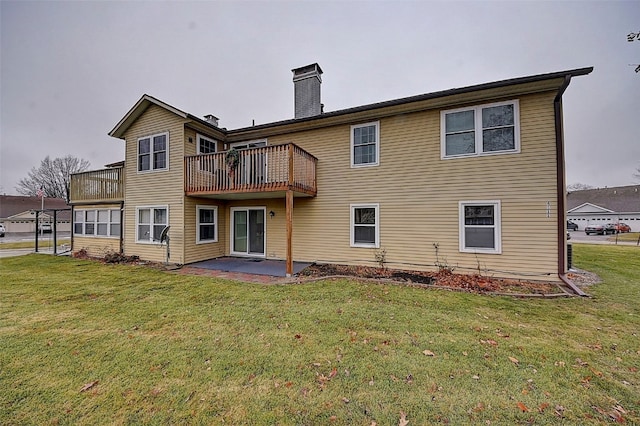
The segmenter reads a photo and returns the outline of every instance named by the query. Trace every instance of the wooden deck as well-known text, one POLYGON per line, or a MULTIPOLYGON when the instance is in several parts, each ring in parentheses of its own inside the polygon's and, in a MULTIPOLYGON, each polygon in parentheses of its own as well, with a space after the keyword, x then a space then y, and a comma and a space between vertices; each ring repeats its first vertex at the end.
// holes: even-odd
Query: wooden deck
POLYGON ((70 204, 85 203, 94 203, 117 202, 124 201, 124 167, 110 168, 73 174, 71 175, 70 188, 70 204))
POLYGON ((185 157, 185 194, 192 196, 213 196, 217 198, 236 198, 251 197, 251 194, 262 193, 267 196, 284 197, 286 191, 293 191, 296 196, 316 196, 317 192, 316 173, 317 159, 293 143, 263 147, 238 150, 239 158, 235 168, 231 168, 227 162, 227 152, 191 156, 185 157))

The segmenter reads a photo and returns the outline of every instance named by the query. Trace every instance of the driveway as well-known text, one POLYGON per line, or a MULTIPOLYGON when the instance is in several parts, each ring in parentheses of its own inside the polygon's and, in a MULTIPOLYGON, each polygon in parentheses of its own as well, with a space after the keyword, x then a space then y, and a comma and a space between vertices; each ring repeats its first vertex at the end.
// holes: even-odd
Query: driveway
POLYGON ((638 243, 627 241, 615 241, 615 235, 587 235, 582 231, 570 231, 571 239, 568 241, 571 243, 581 243, 596 244, 631 245, 635 246, 638 243))

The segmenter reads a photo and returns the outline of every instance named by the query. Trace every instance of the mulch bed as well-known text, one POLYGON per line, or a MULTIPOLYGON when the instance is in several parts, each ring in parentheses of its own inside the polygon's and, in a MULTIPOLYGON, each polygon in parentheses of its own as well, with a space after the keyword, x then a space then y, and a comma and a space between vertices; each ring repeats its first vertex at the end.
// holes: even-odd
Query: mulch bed
POLYGON ((555 283, 526 280, 507 279, 483 276, 476 274, 457 274, 445 269, 435 272, 409 271, 384 268, 361 266, 353 266, 333 264, 315 264, 305 268, 298 276, 302 278, 317 278, 341 276, 357 278, 388 280, 404 283, 415 286, 445 288, 478 293, 487 293, 521 295, 525 296, 566 295, 571 294, 571 290, 565 290, 555 283))

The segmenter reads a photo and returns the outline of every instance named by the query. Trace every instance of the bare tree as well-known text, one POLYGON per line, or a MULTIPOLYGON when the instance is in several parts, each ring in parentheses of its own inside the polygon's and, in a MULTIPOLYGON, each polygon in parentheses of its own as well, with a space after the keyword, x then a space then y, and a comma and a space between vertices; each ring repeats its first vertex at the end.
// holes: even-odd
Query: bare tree
POLYGON ((633 174, 634 178, 638 180, 640 183, 640 168, 639 166, 636 170, 636 173, 633 174))
POLYGON ((20 180, 15 188, 19 194, 30 196, 36 196, 39 189, 42 189, 47 197, 63 198, 69 203, 69 197, 70 175, 87 170, 90 166, 89 161, 68 155, 64 157, 51 160, 49 156, 42 160, 39 167, 33 167, 26 177, 20 180))
POLYGON ((587 184, 579 183, 574 183, 567 185, 567 191, 570 192, 578 191, 582 190, 593 189, 593 186, 587 184))

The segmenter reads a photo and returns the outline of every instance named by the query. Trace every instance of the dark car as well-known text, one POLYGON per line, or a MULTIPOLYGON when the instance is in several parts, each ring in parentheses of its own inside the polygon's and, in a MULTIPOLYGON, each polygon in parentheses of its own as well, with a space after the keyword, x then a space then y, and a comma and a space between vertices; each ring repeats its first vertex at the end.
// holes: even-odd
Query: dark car
POLYGON ((577 231, 578 230, 578 226, 577 224, 573 222, 568 220, 567 223, 567 230, 573 231, 577 231))
POLYGON ((604 235, 611 234, 615 233, 615 229, 608 228, 606 225, 598 224, 591 224, 586 226, 584 230, 586 235, 596 234, 600 235, 604 235))

